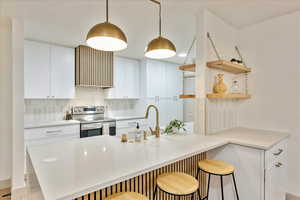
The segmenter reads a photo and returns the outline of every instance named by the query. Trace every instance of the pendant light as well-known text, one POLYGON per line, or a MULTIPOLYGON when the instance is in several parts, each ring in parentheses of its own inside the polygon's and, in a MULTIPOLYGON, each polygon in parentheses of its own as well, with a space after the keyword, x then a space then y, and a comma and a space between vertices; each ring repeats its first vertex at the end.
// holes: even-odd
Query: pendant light
POLYGON ((127 39, 125 35, 121 29, 117 26, 108 22, 108 0, 106 0, 106 22, 98 24, 91 28, 87 36, 86 42, 89 47, 99 50, 106 51, 119 51, 127 48, 128 44, 127 43, 127 39))
POLYGON ((161 3, 156 0, 149 0, 159 5, 159 36, 151 41, 148 45, 145 52, 145 56, 149 58, 156 59, 161 59, 168 58, 172 57, 176 55, 176 48, 174 44, 169 40, 163 37, 162 38, 161 29, 161 3))

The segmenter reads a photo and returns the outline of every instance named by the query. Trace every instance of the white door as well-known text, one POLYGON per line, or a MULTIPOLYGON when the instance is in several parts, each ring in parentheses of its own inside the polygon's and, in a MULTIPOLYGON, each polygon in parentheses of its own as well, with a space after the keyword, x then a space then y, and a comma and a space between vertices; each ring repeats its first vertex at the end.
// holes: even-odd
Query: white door
POLYGON ((66 99, 71 99, 75 97, 75 51, 73 48, 69 48, 56 46, 51 46, 51 97, 53 98, 66 99))
POLYGON ((41 99, 50 97, 50 47, 48 44, 44 44, 32 41, 25 41, 24 46, 24 98, 29 99, 41 99))

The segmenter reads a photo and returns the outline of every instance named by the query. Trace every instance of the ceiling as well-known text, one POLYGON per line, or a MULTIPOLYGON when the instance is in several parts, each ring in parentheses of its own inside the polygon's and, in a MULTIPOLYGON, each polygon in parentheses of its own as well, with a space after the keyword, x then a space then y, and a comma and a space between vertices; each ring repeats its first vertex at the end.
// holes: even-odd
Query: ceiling
MULTIPOLYGON (((91 27, 97 23, 103 22, 105 17, 105 7, 104 0, 3 0, 6 4, 5 11, 10 15, 23 18, 25 22, 25 38, 44 41, 75 47, 81 44, 85 44, 85 38, 88 31, 91 27)), ((300 9, 300 4, 298 0, 261 0, 257 1, 253 0, 236 0, 232 1, 222 0, 163 0, 163 35, 173 41, 177 48, 178 53, 187 52, 193 40, 196 30, 196 13, 201 9, 206 8, 237 28, 242 28, 249 25, 254 24, 273 17, 282 15, 293 12, 300 9)), ((123 56, 140 59, 144 57, 144 50, 148 42, 158 35, 158 10, 156 5, 147 0, 110 0, 109 13, 110 21, 120 27, 126 33, 129 45, 127 49, 116 54, 123 56)), ((179 63, 183 63, 184 58, 174 57, 168 61, 179 63)))

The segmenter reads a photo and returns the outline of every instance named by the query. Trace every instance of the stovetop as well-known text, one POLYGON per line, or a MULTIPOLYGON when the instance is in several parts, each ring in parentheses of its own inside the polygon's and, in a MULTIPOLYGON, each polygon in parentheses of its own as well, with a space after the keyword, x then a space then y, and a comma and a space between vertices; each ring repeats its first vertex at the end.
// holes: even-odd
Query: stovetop
POLYGON ((98 123, 105 122, 112 122, 116 121, 116 120, 112 118, 100 117, 86 116, 78 119, 75 119, 81 122, 79 123, 95 123, 100 122, 98 123))

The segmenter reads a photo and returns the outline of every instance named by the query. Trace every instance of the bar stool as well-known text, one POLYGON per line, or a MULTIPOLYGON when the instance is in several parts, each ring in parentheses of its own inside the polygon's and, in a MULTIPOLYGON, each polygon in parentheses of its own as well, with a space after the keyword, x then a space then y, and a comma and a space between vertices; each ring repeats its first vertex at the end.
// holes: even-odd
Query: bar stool
POLYGON ((239 197, 237 189, 236 182, 234 174, 235 169, 234 166, 228 163, 222 161, 216 160, 203 160, 198 162, 198 168, 197 179, 201 170, 202 171, 206 173, 208 173, 208 181, 207 196, 203 198, 203 200, 206 199, 208 200, 210 185, 210 179, 211 175, 213 175, 220 176, 221 186, 222 200, 224 200, 223 181, 223 176, 233 175, 232 176, 233 179, 237 200, 239 200, 239 197))
POLYGON ((174 172, 170 173, 166 173, 162 174, 157 177, 153 200, 155 200, 156 195, 159 189, 164 192, 170 195, 177 196, 180 198, 182 196, 191 196, 193 200, 195 195, 193 194, 198 193, 200 199, 199 187, 199 183, 197 179, 196 179, 192 176, 184 173, 178 172, 174 172))
POLYGON ((144 195, 134 192, 119 192, 121 193, 117 193, 110 196, 104 199, 105 200, 150 200, 145 196, 144 195))

